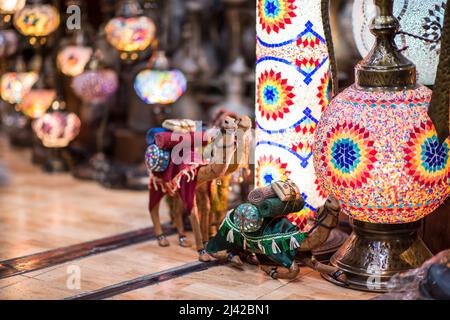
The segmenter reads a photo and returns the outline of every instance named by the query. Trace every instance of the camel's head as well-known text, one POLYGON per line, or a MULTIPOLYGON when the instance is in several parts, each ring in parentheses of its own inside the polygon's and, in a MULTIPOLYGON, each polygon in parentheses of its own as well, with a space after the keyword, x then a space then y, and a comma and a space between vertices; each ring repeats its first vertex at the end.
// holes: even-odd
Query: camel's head
POLYGON ((245 131, 249 130, 252 126, 252 122, 250 118, 246 115, 242 116, 241 116, 238 121, 238 128, 244 131, 245 131))
POLYGON ((237 130, 238 126, 238 124, 234 118, 229 116, 227 116, 223 118, 221 122, 220 127, 222 130, 223 131, 228 132, 233 131, 235 132, 237 130))

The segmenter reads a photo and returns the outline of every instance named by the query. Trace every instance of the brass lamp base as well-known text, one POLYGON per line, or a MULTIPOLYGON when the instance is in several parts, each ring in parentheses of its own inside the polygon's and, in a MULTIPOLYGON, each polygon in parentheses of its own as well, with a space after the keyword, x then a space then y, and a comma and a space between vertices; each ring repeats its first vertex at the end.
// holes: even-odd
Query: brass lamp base
POLYGON ((387 292, 386 285, 390 278, 397 273, 402 272, 419 267, 427 260, 432 257, 432 254, 424 243, 419 237, 417 231, 421 224, 420 221, 406 224, 377 224, 351 220, 353 231, 349 238, 333 256, 330 261, 332 265, 338 268, 345 273, 347 279, 346 283, 337 280, 325 274, 321 275, 327 280, 337 285, 363 291, 378 292, 387 292))

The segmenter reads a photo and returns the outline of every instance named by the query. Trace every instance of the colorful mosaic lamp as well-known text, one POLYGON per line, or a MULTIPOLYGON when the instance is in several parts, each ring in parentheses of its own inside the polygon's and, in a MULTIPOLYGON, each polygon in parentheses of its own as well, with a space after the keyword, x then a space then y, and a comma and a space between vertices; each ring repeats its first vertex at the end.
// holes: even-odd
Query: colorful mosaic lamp
POLYGON ((140 99, 147 104, 154 105, 166 105, 174 103, 184 94, 187 85, 187 81, 183 73, 178 70, 169 70, 168 65, 169 63, 164 51, 158 51, 154 54, 156 55, 155 62, 151 62, 152 68, 147 68, 139 72, 135 78, 134 85, 135 90, 140 99))
POLYGON ((432 255, 417 234, 421 219, 435 210, 450 194, 450 138, 440 143, 434 126, 427 113, 432 93, 426 86, 416 84, 416 70, 414 65, 399 52, 393 40, 400 23, 393 15, 393 0, 377 0, 376 4, 379 8, 379 14, 373 21, 371 29, 376 38, 375 44, 369 55, 356 66, 356 82, 333 99, 325 110, 317 127, 314 148, 314 165, 322 188, 340 200, 343 212, 349 216, 353 229, 352 235, 332 258, 331 263, 346 273, 349 287, 363 290, 385 291, 387 281, 396 273, 420 266, 432 255))
POLYGON ((28 117, 32 119, 36 119, 41 117, 45 114, 52 104, 56 97, 56 91, 53 89, 32 89, 29 93, 25 95, 21 101, 16 107, 17 110, 20 111, 28 117))
POLYGON ((9 72, 2 75, 0 82, 0 86, 1 98, 5 101, 13 105, 20 103, 24 97, 29 93, 33 85, 37 82, 38 78, 37 73, 33 72, 9 72))
POLYGON ((60 71, 65 75, 72 77, 78 76, 83 72, 85 67, 89 61, 93 53, 93 49, 85 46, 69 45, 64 48, 58 53, 57 58, 57 66, 60 71))
POLYGON ((330 34, 326 19, 328 19, 328 2, 322 9, 323 1, 285 0, 257 0, 257 20, 256 31, 257 35, 256 58, 256 136, 255 159, 255 187, 264 187, 278 180, 291 179, 298 185, 306 202, 304 210, 289 215, 289 219, 303 231, 309 230, 316 215, 317 209, 325 203, 327 195, 321 190, 317 180, 312 161, 312 145, 317 124, 328 103, 331 92, 332 84, 330 71, 333 60, 329 54, 330 34))
POLYGON ((60 21, 60 16, 58 10, 54 6, 40 3, 42 1, 36 0, 29 5, 26 5, 23 9, 15 13, 14 18, 14 25, 18 31, 29 39, 29 43, 34 46, 44 45, 46 42, 46 37, 52 33, 58 28, 60 21))
MULTIPOLYGON (((422 0, 418 1, 395 1, 393 10, 394 14, 400 22, 402 31, 398 33, 395 39, 398 47, 405 50, 401 52, 416 65, 418 76, 418 82, 427 85, 433 85, 435 81, 437 66, 441 49, 441 37, 447 0, 422 0)), ((353 7, 353 32, 355 41, 359 51, 362 56, 366 56, 374 44, 375 38, 370 31, 370 24, 376 13, 376 8, 372 0, 355 0, 353 7)))
POLYGON ((106 36, 109 43, 120 52, 120 58, 123 60, 135 60, 139 57, 138 53, 146 49, 152 42, 154 38, 156 30, 156 27, 153 21, 149 18, 142 15, 142 10, 138 2, 134 0, 123 0, 118 10, 117 17, 110 20, 105 27, 106 36))
POLYGON ((118 88, 118 78, 116 72, 110 69, 97 69, 93 70, 87 70, 74 78, 72 82, 72 87, 77 96, 85 103, 100 104, 106 102, 108 98, 114 94, 118 88))

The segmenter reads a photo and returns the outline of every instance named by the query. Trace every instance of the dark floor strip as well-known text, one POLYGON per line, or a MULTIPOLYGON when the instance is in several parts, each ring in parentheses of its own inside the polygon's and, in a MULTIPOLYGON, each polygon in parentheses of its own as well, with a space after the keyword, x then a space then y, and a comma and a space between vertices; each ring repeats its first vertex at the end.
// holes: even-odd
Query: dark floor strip
POLYGON ((178 267, 168 269, 160 272, 147 275, 109 286, 93 291, 70 297, 69 297, 64 300, 96 300, 109 298, 121 294, 142 288, 153 285, 192 273, 203 271, 216 266, 225 265, 224 261, 215 260, 211 262, 191 262, 178 267))
MULTIPOLYGON (((16 258, 0 261, 0 279, 6 278, 45 268, 64 263, 69 261, 94 255, 114 250, 131 245, 154 239, 156 238, 153 228, 145 228, 137 230, 115 235, 108 237, 91 241, 38 253, 16 258)), ((168 223, 162 226, 166 235, 175 234, 174 230, 168 223)))

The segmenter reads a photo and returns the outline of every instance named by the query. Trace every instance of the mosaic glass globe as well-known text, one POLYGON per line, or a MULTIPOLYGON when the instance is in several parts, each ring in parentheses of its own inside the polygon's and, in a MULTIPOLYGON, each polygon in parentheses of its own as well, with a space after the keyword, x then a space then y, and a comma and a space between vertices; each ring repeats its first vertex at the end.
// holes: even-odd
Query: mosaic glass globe
POLYGON ((157 145, 153 144, 147 147, 145 155, 145 163, 147 168, 149 172, 164 172, 167 168, 169 164, 170 158, 170 151, 161 149, 157 145))
POLYGON ((25 5, 26 0, 0 0, 0 13, 3 14, 13 14, 18 11, 22 9, 25 5))
POLYGON ((434 127, 427 113, 432 92, 424 86, 400 91, 367 91, 352 85, 332 100, 322 116, 317 128, 314 149, 314 163, 317 174, 324 190, 336 196, 341 202, 343 212, 359 221, 375 223, 407 223, 417 221, 434 211, 450 194, 450 138, 440 144, 434 127))
POLYGON ((38 75, 34 72, 10 72, 2 75, 0 82, 0 86, 1 98, 5 101, 11 104, 16 104, 21 102, 24 96, 28 94, 33 86, 38 80, 38 75))
POLYGON ((21 34, 31 37, 43 37, 47 36, 53 32, 58 28, 60 21, 60 16, 58 10, 54 6, 43 4, 36 4, 32 5, 28 5, 14 15, 14 24, 16 28, 21 34))
POLYGON ((67 46, 60 51, 57 56, 57 65, 59 70, 65 75, 73 77, 78 75, 83 72, 85 67, 89 61, 93 53, 93 49, 89 47, 79 46, 67 46))
POLYGON ((77 96, 84 102, 96 104, 103 103, 117 91, 119 83, 117 75, 113 70, 107 69, 101 69, 99 70, 92 70, 86 71, 73 78, 72 87, 77 96))
POLYGON ((134 84, 134 87, 137 94, 146 104, 170 104, 175 102, 182 96, 186 89, 187 81, 183 73, 177 70, 165 71, 146 69, 137 74, 134 84))
POLYGON ((145 50, 151 43, 155 35, 156 28, 154 23, 150 18, 143 16, 139 16, 137 17, 132 17, 128 18, 122 17, 118 17, 110 20, 105 27, 105 30, 108 42, 118 50, 125 52, 132 52, 145 50))
POLYGON ((78 136, 81 126, 81 122, 77 115, 73 113, 69 113, 62 111, 55 111, 47 113, 43 116, 33 121, 33 129, 38 138, 42 141, 43 145, 48 148, 63 148, 65 147, 78 136))
POLYGON ((1 30, 0 33, 0 57, 8 57, 16 53, 18 46, 18 36, 16 32, 12 30, 1 30))
POLYGON ((23 112, 28 118, 34 119, 42 117, 47 111, 56 97, 56 91, 51 89, 32 89, 29 93, 25 95, 23 99, 17 106, 17 110, 23 112))
MULTIPOLYGON (((427 85, 433 85, 435 81, 437 65, 438 64, 441 45, 440 42, 444 19, 444 16, 447 0, 424 0, 418 1, 398 0, 394 2, 394 15, 399 21, 401 25, 401 30, 405 33, 399 33, 396 37, 396 43, 399 48, 406 48, 401 52, 417 66, 418 82, 427 85)), ((363 57, 367 55, 373 46, 375 39, 369 28, 373 18, 376 14, 376 8, 373 0, 355 0, 353 10, 353 32, 356 44, 360 53, 363 57)))

